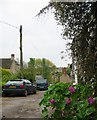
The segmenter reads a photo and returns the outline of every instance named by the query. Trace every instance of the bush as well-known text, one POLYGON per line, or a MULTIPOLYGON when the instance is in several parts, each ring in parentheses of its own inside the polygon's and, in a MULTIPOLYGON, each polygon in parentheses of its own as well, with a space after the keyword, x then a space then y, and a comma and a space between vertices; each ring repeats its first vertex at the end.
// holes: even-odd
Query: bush
POLYGON ((70 77, 71 72, 71 68, 68 67, 66 70, 67 75, 69 75, 70 77))
POLYGON ((22 74, 21 71, 18 71, 16 75, 18 79, 19 78, 22 78, 30 80, 32 82, 36 81, 35 80, 35 75, 33 73, 33 69, 28 68, 24 69, 23 69, 22 74))
POLYGON ((91 120, 96 120, 97 116, 96 109, 97 105, 96 100, 97 98, 93 98, 93 91, 90 85, 80 85, 72 86, 72 83, 57 83, 54 85, 50 86, 46 92, 45 92, 44 97, 41 101, 40 104, 40 106, 44 106, 43 107, 42 113, 44 117, 56 119, 73 120, 84 120, 82 119, 91 120), (52 114, 50 115, 48 111, 49 109, 50 106, 53 110, 52 114))
POLYGON ((16 79, 17 78, 17 74, 14 74, 10 72, 11 71, 6 69, 0 68, 0 74, 1 72, 0 77, 0 86, 4 86, 6 82, 10 80, 11 79, 16 79))
MULTIPOLYGON (((11 72, 9 72, 11 71, 6 69, 0 68, 0 74, 1 72, 0 77, 0 85, 3 86, 4 86, 6 82, 12 79, 17 79, 21 78, 21 71, 18 71, 18 72, 14 74, 11 72)), ((30 69, 26 68, 28 69, 23 69, 22 73, 22 77, 25 79, 29 79, 32 83, 35 79, 35 76, 32 71, 32 69, 30 69)))
POLYGON ((8 81, 9 77, 11 76, 11 74, 10 70, 5 69, 1 68, 0 69, 0 74, 1 72, 0 77, 0 81, 1 79, 3 83, 8 81))

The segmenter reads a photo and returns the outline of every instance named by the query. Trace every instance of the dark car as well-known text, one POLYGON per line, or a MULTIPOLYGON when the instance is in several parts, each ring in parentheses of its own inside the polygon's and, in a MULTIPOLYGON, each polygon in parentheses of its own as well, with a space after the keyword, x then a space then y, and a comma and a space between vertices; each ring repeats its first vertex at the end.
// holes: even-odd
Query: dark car
POLYGON ((42 79, 40 80, 36 80, 36 86, 37 90, 47 90, 49 85, 48 81, 46 79, 42 79))
POLYGON ((10 80, 4 85, 3 92, 3 96, 9 95, 12 94, 22 95, 26 96, 30 93, 34 93, 35 95, 36 91, 36 87, 28 80, 24 79, 12 79, 14 80, 10 80))

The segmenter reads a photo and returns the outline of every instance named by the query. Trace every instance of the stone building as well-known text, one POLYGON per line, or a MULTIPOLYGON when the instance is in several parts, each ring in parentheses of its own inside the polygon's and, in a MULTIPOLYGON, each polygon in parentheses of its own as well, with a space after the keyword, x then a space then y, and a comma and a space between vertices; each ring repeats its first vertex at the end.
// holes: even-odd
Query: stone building
POLYGON ((19 64, 15 59, 15 55, 13 54, 11 54, 11 58, 0 58, 0 67, 2 67, 2 68, 10 70, 12 73, 16 73, 19 69, 19 64))

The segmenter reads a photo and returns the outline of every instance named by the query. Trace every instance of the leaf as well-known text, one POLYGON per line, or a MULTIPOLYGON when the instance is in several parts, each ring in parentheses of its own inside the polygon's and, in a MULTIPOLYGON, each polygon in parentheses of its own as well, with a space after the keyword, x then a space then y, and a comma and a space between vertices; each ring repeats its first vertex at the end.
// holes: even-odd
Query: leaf
POLYGON ((65 95, 69 95, 70 93, 70 92, 67 88, 65 91, 65 95))
POLYGON ((42 113, 43 117, 47 117, 48 115, 48 111, 45 107, 42 111, 42 113))
POLYGON ((78 118, 82 118, 84 117, 80 114, 78 113, 76 114, 78 118))
POLYGON ((86 116, 88 116, 95 111, 95 108, 93 107, 89 107, 91 108, 87 108, 86 112, 86 116))

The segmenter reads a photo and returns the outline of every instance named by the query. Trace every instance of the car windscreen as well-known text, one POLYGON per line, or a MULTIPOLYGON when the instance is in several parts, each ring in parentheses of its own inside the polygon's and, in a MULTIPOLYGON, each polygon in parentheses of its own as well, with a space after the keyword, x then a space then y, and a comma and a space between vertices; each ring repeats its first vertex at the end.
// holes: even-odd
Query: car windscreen
POLYGON ((47 80, 37 80, 36 83, 47 83, 47 80))
POLYGON ((11 80, 6 83, 7 84, 20 84, 24 82, 21 80, 11 80))

